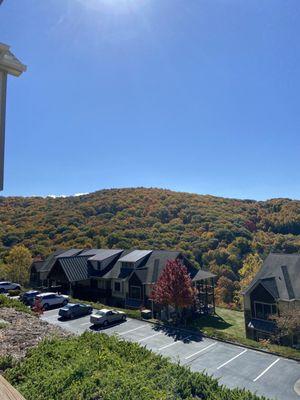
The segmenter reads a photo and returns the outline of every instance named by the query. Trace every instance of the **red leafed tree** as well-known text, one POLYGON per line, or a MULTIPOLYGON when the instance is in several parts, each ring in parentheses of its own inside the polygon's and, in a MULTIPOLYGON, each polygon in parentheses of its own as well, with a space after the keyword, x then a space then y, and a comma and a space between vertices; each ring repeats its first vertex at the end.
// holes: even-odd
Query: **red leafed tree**
POLYGON ((186 267, 178 260, 168 260, 164 269, 158 280, 154 286, 150 298, 156 303, 165 306, 173 306, 175 309, 177 317, 180 310, 193 304, 195 299, 195 290, 192 285, 192 281, 186 267))

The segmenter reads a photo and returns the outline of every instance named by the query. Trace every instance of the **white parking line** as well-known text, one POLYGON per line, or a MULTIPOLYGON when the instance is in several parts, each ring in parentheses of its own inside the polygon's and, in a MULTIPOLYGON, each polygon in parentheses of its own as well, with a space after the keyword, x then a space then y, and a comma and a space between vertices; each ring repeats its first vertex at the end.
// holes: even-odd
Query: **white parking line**
POLYGON ((255 382, 260 378, 271 368, 281 359, 279 358, 277 358, 274 362, 269 365, 264 371, 253 380, 253 382, 255 382))
POLYGON ((138 339, 139 344, 141 342, 149 339, 159 335, 163 333, 160 332, 152 335, 139 340, 138 339))
POLYGON ((208 349, 217 344, 217 342, 216 342, 214 343, 213 343, 209 345, 194 353, 184 358, 187 360, 204 351, 208 349))
POLYGON ((84 323, 80 324, 80 326, 91 325, 91 323, 89 322, 84 323))
POLYGON ((160 350, 170 347, 174 345, 182 342, 190 338, 193 335, 189 335, 191 336, 188 336, 184 338, 181 340, 174 341, 173 343, 163 346, 157 350, 160 350))
POLYGON ((123 332, 119 333, 117 333, 121 336, 126 334, 140 329, 149 325, 147 324, 140 326, 136 328, 123 332))
POLYGON ((223 367, 228 364, 242 355, 247 352, 247 349, 244 350, 240 353, 237 355, 233 357, 229 360, 225 362, 224 363, 217 367, 217 370, 221 369, 223 367))

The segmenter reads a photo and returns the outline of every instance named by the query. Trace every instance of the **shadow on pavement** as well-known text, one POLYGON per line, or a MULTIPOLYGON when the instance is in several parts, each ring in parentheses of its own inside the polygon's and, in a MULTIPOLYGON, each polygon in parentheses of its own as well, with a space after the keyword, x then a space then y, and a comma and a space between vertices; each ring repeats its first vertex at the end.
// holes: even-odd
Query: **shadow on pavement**
POLYGON ((161 332, 165 334, 167 336, 172 337, 175 341, 179 340, 185 342, 183 343, 196 342, 200 342, 204 339, 203 338, 201 334, 190 334, 186 332, 183 332, 179 329, 175 327, 171 327, 168 325, 155 325, 153 328, 154 331, 161 332))

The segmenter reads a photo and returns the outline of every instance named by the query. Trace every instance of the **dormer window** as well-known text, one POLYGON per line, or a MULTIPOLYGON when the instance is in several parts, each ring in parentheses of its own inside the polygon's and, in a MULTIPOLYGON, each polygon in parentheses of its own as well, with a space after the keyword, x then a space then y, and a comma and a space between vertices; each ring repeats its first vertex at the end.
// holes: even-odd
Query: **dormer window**
POLYGON ((122 262, 122 267, 125 268, 134 268, 134 263, 132 262, 122 262))

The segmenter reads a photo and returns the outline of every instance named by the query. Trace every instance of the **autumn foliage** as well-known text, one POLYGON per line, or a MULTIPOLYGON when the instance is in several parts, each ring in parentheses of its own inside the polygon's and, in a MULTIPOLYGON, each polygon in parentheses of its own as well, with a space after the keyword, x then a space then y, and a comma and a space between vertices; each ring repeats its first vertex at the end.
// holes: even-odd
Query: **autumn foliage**
POLYGON ((168 260, 165 268, 153 288, 151 295, 152 300, 159 305, 168 306, 173 306, 177 312, 181 309, 193 305, 195 298, 195 290, 192 285, 192 281, 187 269, 180 261, 174 260, 168 260))

